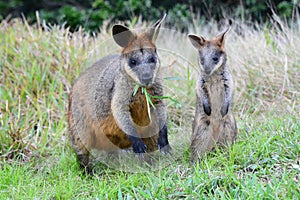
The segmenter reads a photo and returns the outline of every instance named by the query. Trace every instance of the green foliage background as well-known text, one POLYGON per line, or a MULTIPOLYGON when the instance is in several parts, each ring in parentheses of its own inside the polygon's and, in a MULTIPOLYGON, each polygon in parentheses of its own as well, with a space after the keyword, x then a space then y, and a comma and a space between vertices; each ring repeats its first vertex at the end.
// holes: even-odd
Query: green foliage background
POLYGON ((41 0, 7 0, 9 1, 0 0, 0 19, 19 17, 24 15, 30 23, 36 23, 36 16, 35 12, 39 11, 40 18, 48 23, 62 24, 66 23, 66 26, 70 26, 71 31, 77 30, 79 26, 84 27, 86 31, 98 32, 104 21, 114 22, 118 20, 122 21, 127 20, 131 21, 136 20, 136 16, 141 16, 147 21, 159 18, 163 12, 167 12, 169 16, 168 22, 170 26, 185 30, 189 25, 194 17, 197 16, 199 20, 205 20, 213 18, 219 20, 225 17, 238 17, 247 20, 252 20, 261 22, 265 22, 272 13, 272 8, 281 18, 290 18, 295 10, 299 10, 299 0, 287 0, 283 1, 277 0, 272 1, 248 0, 244 1, 236 0, 189 0, 185 1, 177 0, 90 0, 41 0))

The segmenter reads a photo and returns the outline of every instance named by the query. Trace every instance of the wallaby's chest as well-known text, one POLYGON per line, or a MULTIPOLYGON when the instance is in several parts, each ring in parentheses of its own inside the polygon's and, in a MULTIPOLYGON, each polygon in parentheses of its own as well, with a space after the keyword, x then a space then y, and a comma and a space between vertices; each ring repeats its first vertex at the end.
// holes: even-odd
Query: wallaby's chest
POLYGON ((225 89, 224 82, 221 77, 217 76, 213 76, 211 77, 205 81, 204 86, 207 91, 208 95, 208 97, 212 111, 212 113, 219 113, 222 106, 224 102, 225 94, 225 89))
MULTIPOLYGON (((140 126, 144 126, 149 125, 150 121, 148 113, 148 109, 147 102, 145 94, 142 93, 141 89, 139 89, 137 93, 131 98, 130 108, 130 112, 134 123, 140 126)), ((154 104, 155 99, 151 98, 151 100, 154 104)), ((152 110, 151 106, 149 103, 149 109, 151 109, 152 110)), ((149 94, 151 94, 151 91, 148 91, 149 94)))
POLYGON ((206 86, 209 95, 212 102, 218 102, 218 100, 223 101, 223 100, 225 93, 225 89, 224 82, 221 80, 209 80, 209 81, 205 83, 205 88, 206 86))

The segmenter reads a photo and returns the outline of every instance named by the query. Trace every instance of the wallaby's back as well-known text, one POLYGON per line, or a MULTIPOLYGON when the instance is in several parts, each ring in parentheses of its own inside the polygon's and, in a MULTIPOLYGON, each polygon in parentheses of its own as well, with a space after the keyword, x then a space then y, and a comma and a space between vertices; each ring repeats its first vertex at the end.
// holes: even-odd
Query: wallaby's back
POLYGON ((96 115, 106 114, 104 113, 99 113, 95 112, 98 106, 103 105, 103 108, 105 108, 104 104, 109 105, 110 101, 111 91, 113 90, 115 77, 120 73, 120 55, 111 55, 113 56, 108 56, 98 61, 93 65, 87 69, 75 83, 72 90, 72 105, 74 108, 82 105, 86 106, 84 108, 93 120, 102 117, 96 115))

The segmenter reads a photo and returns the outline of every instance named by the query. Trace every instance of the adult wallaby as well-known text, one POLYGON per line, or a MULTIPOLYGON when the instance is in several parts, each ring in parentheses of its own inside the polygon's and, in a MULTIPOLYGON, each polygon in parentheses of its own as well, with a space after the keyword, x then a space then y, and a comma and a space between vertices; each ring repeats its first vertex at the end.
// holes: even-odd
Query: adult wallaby
POLYGON ((168 152, 170 148, 167 136, 167 115, 166 108, 161 99, 152 99, 155 109, 151 107, 151 116, 148 115, 147 103, 145 96, 142 92, 141 88, 133 95, 134 88, 138 84, 146 88, 147 92, 153 96, 163 96, 162 78, 160 72, 160 61, 156 50, 155 41, 159 32, 160 27, 166 16, 165 14, 164 17, 156 22, 151 28, 140 33, 135 33, 131 31, 126 27, 121 25, 114 25, 112 31, 114 41, 123 48, 121 55, 111 55, 103 58, 90 67, 86 71, 76 82, 69 97, 69 106, 68 121, 69 125, 71 142, 76 152, 81 167, 87 167, 89 163, 90 150, 95 148, 99 150, 112 151, 131 147, 135 153, 143 153, 153 151, 159 147, 163 151, 168 152))
POLYGON ((233 84, 230 70, 226 62, 227 60, 224 48, 225 35, 230 30, 230 26, 226 31, 212 39, 208 40, 201 36, 197 36, 192 34, 188 35, 189 38, 193 46, 197 49, 199 54, 198 61, 200 68, 199 76, 197 80, 196 93, 196 111, 193 126, 193 131, 191 139, 191 162, 200 159, 204 152, 212 150, 217 143, 223 146, 227 144, 231 144, 236 140, 237 132, 236 122, 232 112, 232 98, 233 84))

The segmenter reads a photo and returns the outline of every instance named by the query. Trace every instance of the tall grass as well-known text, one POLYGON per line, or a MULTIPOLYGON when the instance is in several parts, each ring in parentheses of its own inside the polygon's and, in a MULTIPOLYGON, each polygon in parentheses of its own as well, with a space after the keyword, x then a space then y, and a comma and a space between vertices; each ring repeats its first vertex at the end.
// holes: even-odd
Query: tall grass
MULTIPOLYGON (((120 52, 119 48, 113 41, 106 27, 95 37, 85 34, 82 29, 72 34, 66 27, 42 25, 32 27, 18 19, 8 22, 2 21, 0 25, 0 151, 0 196, 7 198, 85 198, 89 197, 120 198, 238 198, 242 199, 273 198, 299 198, 299 164, 300 128, 299 124, 300 104, 300 52, 297 46, 300 42, 299 17, 291 26, 274 17, 272 25, 249 25, 236 21, 226 40, 226 49, 235 84, 235 107, 234 111, 238 121, 239 135, 237 143, 227 149, 220 149, 208 154, 194 167, 189 165, 189 137, 191 133, 191 126, 195 110, 195 85, 198 71, 196 50, 190 44, 185 34, 172 30, 162 30, 157 41, 158 51, 161 58, 163 72, 165 79, 165 94, 181 102, 181 107, 174 105, 169 106, 169 131, 171 143, 174 147, 176 156, 170 165, 156 171, 140 175, 118 171, 99 165, 93 177, 80 175, 74 154, 69 146, 66 116, 68 95, 75 80, 90 64, 106 55, 120 52)), ((222 31, 225 26, 219 28, 215 22, 209 22, 191 27, 191 32, 211 37, 222 31)))

